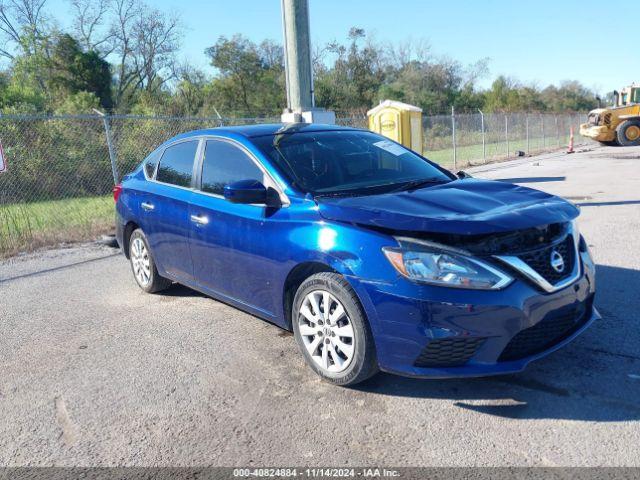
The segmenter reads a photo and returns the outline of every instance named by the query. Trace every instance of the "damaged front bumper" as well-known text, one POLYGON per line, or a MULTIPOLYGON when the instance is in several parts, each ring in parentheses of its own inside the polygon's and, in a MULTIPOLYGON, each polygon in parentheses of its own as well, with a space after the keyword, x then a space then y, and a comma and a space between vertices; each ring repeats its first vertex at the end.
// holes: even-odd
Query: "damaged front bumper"
POLYGON ((361 282, 357 289, 361 298, 366 294, 366 300, 362 302, 368 316, 375 318, 378 327, 375 336, 378 359, 381 370, 406 376, 430 378, 470 377, 513 373, 521 371, 532 361, 541 358, 569 343, 601 316, 593 306, 595 291, 595 268, 589 256, 580 254, 580 277, 566 287, 552 293, 546 292, 523 277, 501 291, 467 291, 416 284, 405 279, 389 284, 382 282, 361 282))

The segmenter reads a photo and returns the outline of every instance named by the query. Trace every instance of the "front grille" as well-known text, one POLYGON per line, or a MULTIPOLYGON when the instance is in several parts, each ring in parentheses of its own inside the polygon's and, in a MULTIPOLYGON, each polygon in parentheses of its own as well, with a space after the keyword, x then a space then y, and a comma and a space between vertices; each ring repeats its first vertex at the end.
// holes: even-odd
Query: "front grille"
POLYGON ((569 336, 584 324, 588 320, 591 309, 591 301, 560 315, 544 319, 535 325, 521 331, 512 338, 501 354, 498 360, 502 361, 515 360, 527 357, 546 350, 569 336))
POLYGON ((611 113, 608 113, 604 115, 604 124, 609 127, 611 127, 611 123, 612 115, 611 113))
POLYGON ((541 249, 528 253, 517 256, 547 281, 553 285, 569 277, 573 270, 576 259, 574 240, 572 235, 568 235, 565 239, 558 244, 541 249), (552 265, 552 256, 554 251, 558 253, 562 258, 564 263, 564 267, 561 271, 557 271, 552 265))
POLYGON ((473 356, 486 339, 482 337, 468 337, 464 338, 449 338, 430 341, 413 364, 417 367, 451 367, 463 365, 473 356))

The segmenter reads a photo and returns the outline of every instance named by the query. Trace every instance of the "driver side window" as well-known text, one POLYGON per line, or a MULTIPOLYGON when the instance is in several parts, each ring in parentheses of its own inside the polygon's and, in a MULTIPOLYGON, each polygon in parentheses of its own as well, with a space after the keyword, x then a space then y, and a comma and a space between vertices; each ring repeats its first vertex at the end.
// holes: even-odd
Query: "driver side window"
POLYGON ((239 147, 227 141, 219 140, 207 140, 205 150, 202 168, 202 183, 201 190, 213 194, 223 195, 224 186, 237 181, 244 180, 256 180, 264 183, 264 173, 244 151, 239 147))

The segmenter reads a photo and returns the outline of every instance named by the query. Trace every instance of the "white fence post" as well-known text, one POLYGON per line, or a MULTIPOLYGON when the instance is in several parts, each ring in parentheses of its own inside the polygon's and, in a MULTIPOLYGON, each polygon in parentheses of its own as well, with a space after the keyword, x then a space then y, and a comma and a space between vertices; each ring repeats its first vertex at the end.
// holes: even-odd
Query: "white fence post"
POLYGON ((483 163, 487 162, 486 161, 486 146, 485 131, 484 114, 479 108, 478 111, 480 113, 481 117, 481 123, 482 141, 483 163))
POLYGON ((505 114, 505 130, 506 150, 506 156, 509 157, 509 152, 510 148, 509 143, 509 131, 508 118, 508 114, 505 114))
POLYGON ((526 152, 528 156, 530 152, 530 144, 529 125, 529 115, 527 114, 525 115, 526 133, 526 152))

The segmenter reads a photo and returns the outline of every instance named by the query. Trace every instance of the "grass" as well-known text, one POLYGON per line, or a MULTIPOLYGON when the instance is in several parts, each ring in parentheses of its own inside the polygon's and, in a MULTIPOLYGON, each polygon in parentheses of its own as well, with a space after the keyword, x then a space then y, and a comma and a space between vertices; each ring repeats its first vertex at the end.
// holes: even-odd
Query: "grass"
MULTIPOLYGON (((485 144, 486 156, 486 162, 483 162, 483 149, 482 144, 477 144, 461 146, 457 146, 456 150, 457 162, 457 168, 461 168, 465 166, 479 164, 509 157, 514 157, 517 150, 527 152, 527 144, 526 140, 521 139, 517 140, 513 140, 509 142, 509 155, 507 155, 506 144, 504 141, 485 144)), ((424 155, 431 160, 446 167, 453 167, 453 148, 437 150, 425 150, 424 155)), ((538 153, 558 148, 558 139, 555 137, 547 137, 543 143, 543 138, 531 138, 529 142, 529 153, 538 153)), ((560 148, 565 147, 568 143, 569 138, 560 138, 560 148)))
POLYGON ((63 242, 86 240, 113 229, 114 215, 114 205, 111 196, 99 196, 27 203, 0 205, 0 257, 9 255, 22 250, 32 249, 42 245, 63 242))

